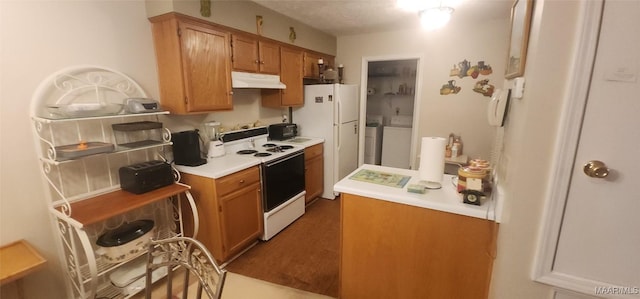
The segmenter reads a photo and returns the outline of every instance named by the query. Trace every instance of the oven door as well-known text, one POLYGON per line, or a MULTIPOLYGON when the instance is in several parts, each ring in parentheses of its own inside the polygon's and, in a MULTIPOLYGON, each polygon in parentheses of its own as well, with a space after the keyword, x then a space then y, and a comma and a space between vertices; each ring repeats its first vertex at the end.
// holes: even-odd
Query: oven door
POLYGON ((263 164, 262 168, 263 182, 263 202, 264 212, 268 212, 305 190, 304 152, 301 151, 263 164))

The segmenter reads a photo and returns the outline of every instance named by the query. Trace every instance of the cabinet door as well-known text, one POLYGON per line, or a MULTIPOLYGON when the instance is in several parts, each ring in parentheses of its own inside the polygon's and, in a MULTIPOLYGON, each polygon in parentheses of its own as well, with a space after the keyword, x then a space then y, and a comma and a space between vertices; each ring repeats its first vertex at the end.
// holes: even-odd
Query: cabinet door
POLYGON ((286 86, 285 90, 262 89, 262 105, 266 107, 276 108, 296 106, 301 106, 304 104, 303 85, 303 51, 290 48, 282 47, 280 49, 280 79, 286 86))
POLYGON ((260 184, 257 183, 220 198, 221 219, 224 253, 225 259, 234 255, 259 238, 263 231, 263 218, 261 202, 260 184))
POLYGON ((229 33, 215 30, 209 27, 193 23, 182 22, 180 25, 184 79, 186 90, 185 104, 187 112, 201 112, 232 109, 230 66, 230 37, 229 33))
POLYGON ((306 188, 305 202, 308 203, 312 200, 323 193, 323 180, 324 176, 323 161, 324 161, 322 156, 318 156, 305 162, 305 190, 306 188))
POLYGON ((324 59, 323 57, 314 53, 309 52, 305 52, 304 55, 304 77, 307 78, 319 78, 318 60, 320 59, 324 59))
POLYGON ((267 74, 272 74, 276 75, 281 73, 281 59, 280 46, 276 44, 264 41, 259 41, 259 72, 267 74))
POLYGON ((234 34, 232 38, 233 64, 233 70, 250 72, 257 73, 259 69, 258 42, 254 38, 242 35, 234 34))
POLYGON ((282 106, 301 106, 304 104, 303 87, 303 56, 302 51, 288 48, 282 48, 281 53, 282 60, 281 61, 281 80, 286 85, 286 89, 282 91, 282 106))
POLYGON ((323 63, 325 67, 330 67, 335 69, 334 62, 334 57, 329 55, 316 53, 312 52, 304 52, 304 78, 319 78, 318 60, 323 58, 323 63))
POLYGON ((341 228, 340 253, 341 257, 340 274, 340 298, 470 298, 479 299, 488 297, 498 227, 496 223, 486 220, 350 194, 341 193, 341 228))

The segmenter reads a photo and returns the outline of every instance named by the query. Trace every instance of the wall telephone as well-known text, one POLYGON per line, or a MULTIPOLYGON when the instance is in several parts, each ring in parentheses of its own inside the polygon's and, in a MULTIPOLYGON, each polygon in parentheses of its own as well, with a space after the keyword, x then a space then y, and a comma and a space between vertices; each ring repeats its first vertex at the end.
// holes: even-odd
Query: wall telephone
POLYGON ((497 89, 491 99, 488 105, 487 110, 488 123, 492 126, 502 127, 504 125, 504 121, 506 114, 510 98, 511 93, 511 89, 503 90, 497 89))

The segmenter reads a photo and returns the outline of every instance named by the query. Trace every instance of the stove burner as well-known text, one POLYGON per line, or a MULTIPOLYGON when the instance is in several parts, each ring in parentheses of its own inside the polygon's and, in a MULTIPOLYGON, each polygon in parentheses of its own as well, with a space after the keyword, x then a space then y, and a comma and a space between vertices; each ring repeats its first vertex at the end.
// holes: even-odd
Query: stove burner
POLYGON ((244 155, 249 154, 253 154, 259 152, 256 150, 241 150, 236 153, 238 154, 244 155))
POLYGON ((253 156, 258 157, 264 157, 273 155, 271 153, 267 153, 261 152, 262 153, 257 153, 253 156))
POLYGON ((274 147, 266 149, 266 151, 271 152, 284 152, 284 150, 279 146, 275 146, 277 147, 274 147))
POLYGON ((271 143, 267 143, 263 145, 263 147, 272 148, 270 147, 275 147, 278 145, 271 143))
POLYGON ((294 147, 290 145, 280 145, 279 147, 283 150, 293 149, 292 148, 294 147))

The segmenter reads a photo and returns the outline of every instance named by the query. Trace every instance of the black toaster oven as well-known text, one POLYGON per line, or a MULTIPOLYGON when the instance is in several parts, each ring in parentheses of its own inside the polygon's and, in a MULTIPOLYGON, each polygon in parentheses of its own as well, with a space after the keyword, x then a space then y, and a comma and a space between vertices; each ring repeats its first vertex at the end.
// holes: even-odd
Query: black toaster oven
POLYGON ((269 125, 268 129, 269 139, 274 140, 284 140, 294 138, 297 134, 297 125, 292 123, 281 123, 277 124, 269 125))
POLYGON ((160 188, 174 183, 174 176, 171 166, 166 162, 158 160, 151 160, 153 161, 144 162, 122 167, 119 169, 120 185, 123 190, 136 194, 140 194, 160 188))

